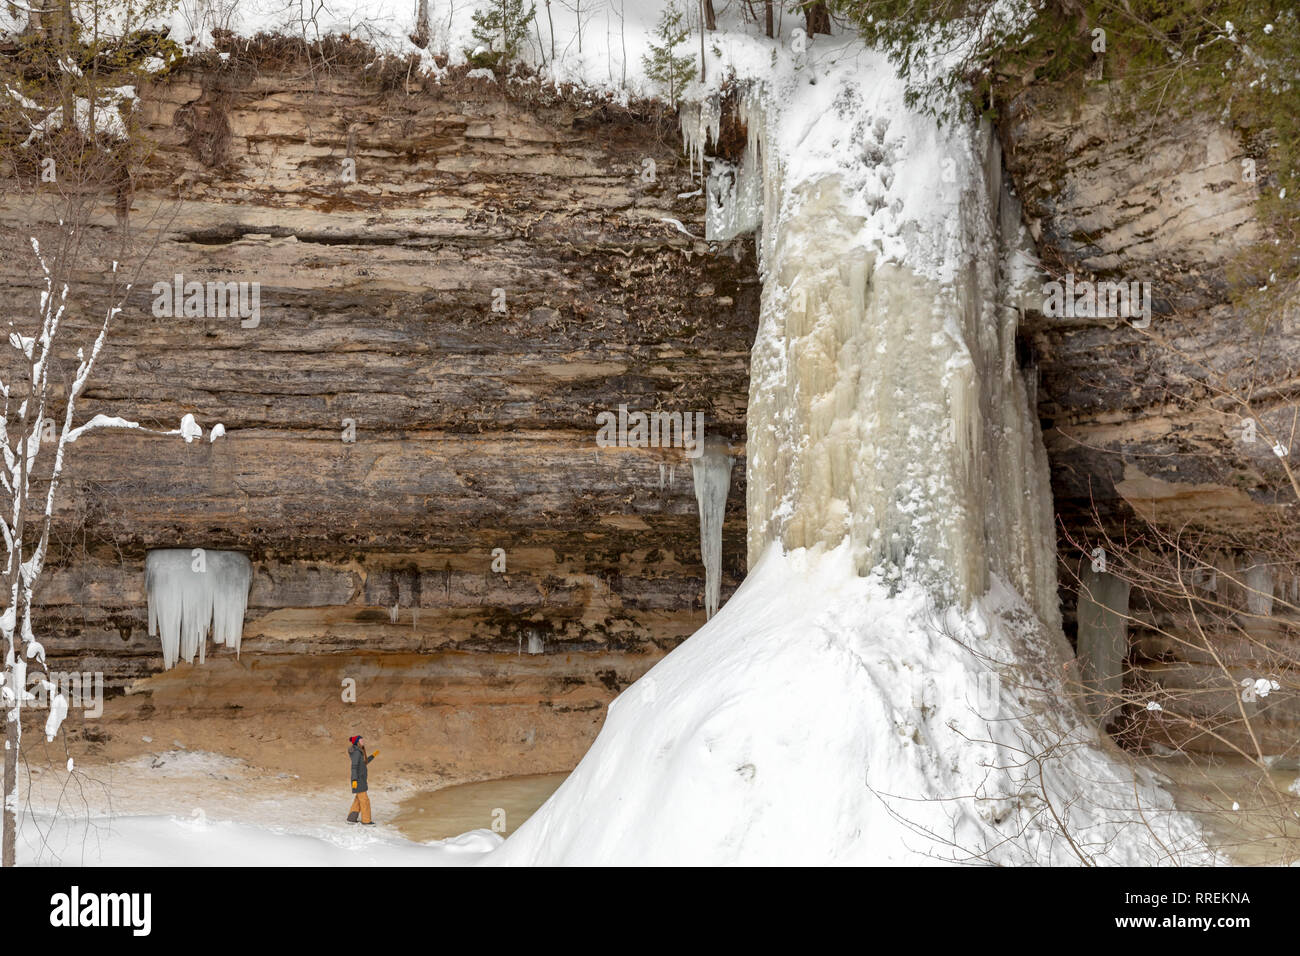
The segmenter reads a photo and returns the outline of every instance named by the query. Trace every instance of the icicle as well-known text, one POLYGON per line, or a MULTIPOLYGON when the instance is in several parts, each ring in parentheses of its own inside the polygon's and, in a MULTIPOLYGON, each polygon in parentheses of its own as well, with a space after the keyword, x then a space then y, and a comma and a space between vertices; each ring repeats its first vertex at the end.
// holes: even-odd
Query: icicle
POLYGON ((675 464, 669 464, 659 463, 659 488, 662 492, 666 488, 671 489, 675 483, 675 464))
POLYGON ((1230 600, 1235 587, 1231 582, 1236 575, 1235 563, 1231 555, 1219 553, 1212 558, 1213 565, 1210 588, 1215 595, 1230 600))
POLYGON ((528 639, 528 653, 531 655, 542 654, 544 651, 544 642, 540 635, 535 632, 529 632, 528 639))
POLYGON ((698 103, 682 103, 679 109, 679 122, 684 143, 688 156, 689 171, 693 177, 697 164, 701 175, 704 171, 706 148, 710 142, 715 144, 719 141, 721 121, 721 100, 716 94, 698 103))
POLYGON ((715 160, 706 181, 706 205, 705 238, 710 241, 723 241, 751 233, 760 226, 762 212, 762 176, 756 153, 746 149, 740 166, 715 160))
POLYGON ((395 624, 398 622, 400 611, 399 604, 395 603, 389 610, 390 620, 390 624, 395 624))
POLYGON ((688 157, 688 173, 693 179, 694 173, 694 164, 697 153, 701 156, 701 163, 703 154, 703 145, 699 143, 700 110, 698 105, 683 103, 679 108, 679 119, 684 146, 688 157))
POLYGON ((242 553, 207 550, 198 558, 190 549, 162 549, 149 552, 146 559, 146 591, 148 603, 148 633, 161 639, 165 668, 171 669, 179 658, 191 663, 197 653, 202 664, 205 659, 207 638, 210 628, 214 644, 227 646, 239 653, 252 571, 250 560, 242 553))
POLYGON ((706 575, 705 594, 706 618, 710 618, 718 611, 721 585, 721 542, 726 502, 728 497, 733 459, 717 447, 709 447, 697 458, 692 459, 692 474, 699 513, 701 550, 706 575))
POLYGON ((1103 722, 1118 706, 1123 683, 1123 666, 1128 653, 1127 620, 1130 586, 1128 582, 1108 572, 1093 572, 1089 566, 1082 572, 1077 614, 1078 622, 1078 650, 1084 684, 1091 692, 1087 701, 1088 711, 1103 722))

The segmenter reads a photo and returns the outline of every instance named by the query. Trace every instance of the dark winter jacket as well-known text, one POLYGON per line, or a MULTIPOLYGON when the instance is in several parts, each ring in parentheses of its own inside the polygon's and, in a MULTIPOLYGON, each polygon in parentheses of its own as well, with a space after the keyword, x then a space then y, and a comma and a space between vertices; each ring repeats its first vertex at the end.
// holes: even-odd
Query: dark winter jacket
POLYGON ((351 761, 351 776, 353 792, 359 793, 367 791, 367 764, 374 759, 373 755, 366 755, 363 749, 354 744, 349 748, 349 754, 351 761))

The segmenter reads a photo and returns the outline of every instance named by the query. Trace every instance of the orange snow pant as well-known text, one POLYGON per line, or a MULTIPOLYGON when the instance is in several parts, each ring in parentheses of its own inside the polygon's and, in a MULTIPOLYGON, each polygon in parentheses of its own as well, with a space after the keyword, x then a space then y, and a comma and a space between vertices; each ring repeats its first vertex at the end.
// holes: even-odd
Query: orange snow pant
POLYGON ((367 792, 356 793, 352 803, 349 814, 349 819, 355 821, 359 812, 361 822, 367 824, 371 822, 371 808, 367 792))

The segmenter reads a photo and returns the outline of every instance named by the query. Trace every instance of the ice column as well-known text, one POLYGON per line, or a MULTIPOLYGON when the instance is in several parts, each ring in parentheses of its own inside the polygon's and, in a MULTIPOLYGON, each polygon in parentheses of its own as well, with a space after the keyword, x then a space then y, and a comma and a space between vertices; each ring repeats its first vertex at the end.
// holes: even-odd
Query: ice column
POLYGON ((699 514, 701 551, 706 574, 705 597, 706 618, 710 618, 717 612, 720 602, 722 535, 723 525, 733 460, 723 448, 707 447, 699 457, 692 459, 692 473, 699 514))
POLYGON ((1078 633, 1077 652, 1080 660, 1083 680, 1089 691, 1087 710, 1103 722, 1117 707, 1123 683, 1123 670, 1128 648, 1127 620, 1130 588, 1129 582, 1110 573, 1093 571, 1089 566, 1081 573, 1078 606, 1078 633))
POLYGON ((205 659, 206 641, 210 628, 214 643, 231 647, 238 655, 252 574, 251 561, 242 553, 197 549, 162 549, 148 552, 145 569, 149 635, 161 637, 165 668, 171 669, 179 658, 191 663, 197 651, 201 664, 205 659))
POLYGON ((1275 596, 1274 577, 1271 567, 1266 563, 1266 557, 1259 555, 1251 555, 1249 565, 1244 572, 1245 598, 1246 609, 1251 614, 1266 617, 1271 615, 1275 596))

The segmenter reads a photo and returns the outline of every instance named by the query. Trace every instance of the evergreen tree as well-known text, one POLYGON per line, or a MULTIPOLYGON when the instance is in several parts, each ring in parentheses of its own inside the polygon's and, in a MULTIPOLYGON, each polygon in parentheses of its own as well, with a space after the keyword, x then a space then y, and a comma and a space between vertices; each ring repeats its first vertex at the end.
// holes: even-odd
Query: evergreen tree
POLYGON ((485 65, 495 68, 517 60, 529 24, 534 20, 535 4, 530 2, 525 12, 524 0, 493 0, 487 8, 474 11, 472 37, 492 52, 475 56, 471 51, 470 56, 475 65, 485 65))
POLYGON ((675 105, 684 86, 695 78, 695 62, 692 56, 674 56, 675 49, 685 42, 690 33, 690 27, 684 23, 684 14, 671 2, 661 13, 655 32, 660 44, 650 43, 650 54, 643 57, 643 63, 649 77, 668 88, 670 101, 675 105))

